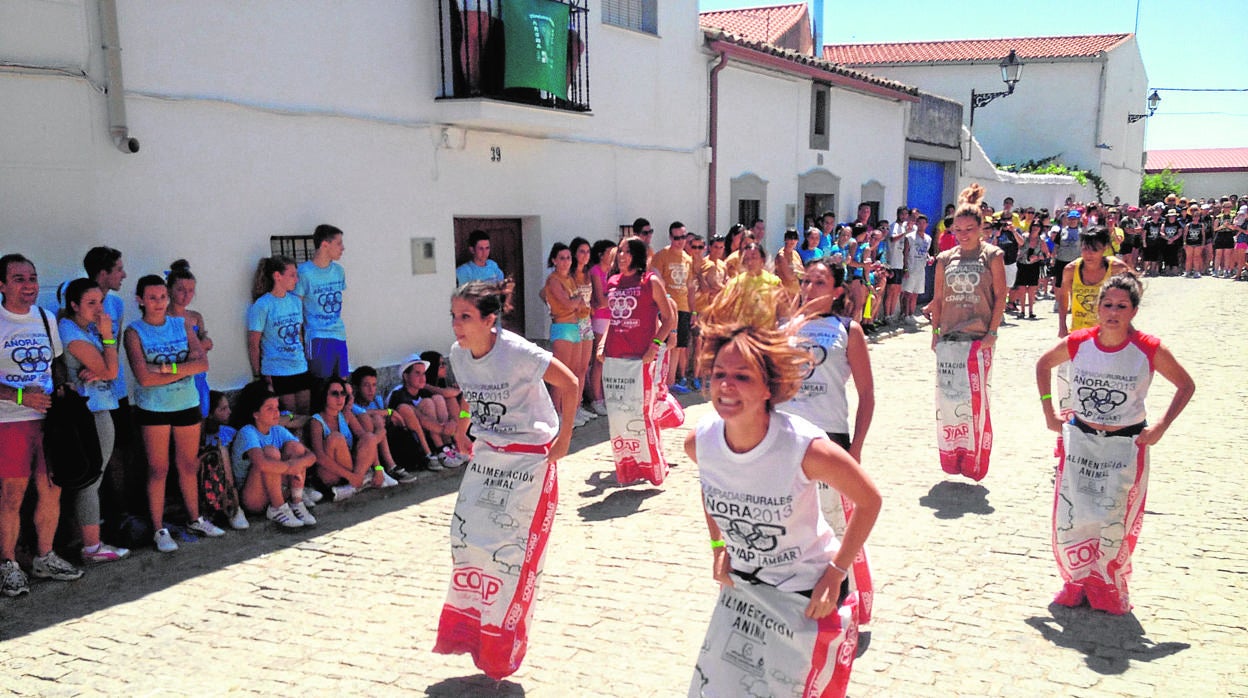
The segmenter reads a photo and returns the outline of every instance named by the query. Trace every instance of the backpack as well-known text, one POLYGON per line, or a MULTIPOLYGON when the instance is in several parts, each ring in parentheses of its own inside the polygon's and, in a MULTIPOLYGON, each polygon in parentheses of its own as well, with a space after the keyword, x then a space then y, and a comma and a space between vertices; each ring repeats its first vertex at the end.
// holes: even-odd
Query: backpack
POLYGON ((219 445, 205 445, 200 448, 198 455, 199 467, 198 473, 199 477, 200 509, 202 515, 209 518, 219 513, 231 517, 239 507, 236 491, 230 484, 225 472, 226 464, 221 455, 222 449, 219 445))
MULTIPOLYGON (((51 396, 52 403, 45 416, 43 426, 43 444, 49 475, 53 483, 65 490, 76 491, 94 484, 102 475, 104 462, 100 449, 98 433, 95 424, 95 415, 89 410, 86 399, 64 381, 57 381, 57 387, 51 396)), ((51 343, 51 334, 46 315, 41 307, 40 312, 51 343)), ((64 373, 63 365, 53 373, 64 373)), ((57 358, 56 363, 64 362, 62 358, 57 358)))

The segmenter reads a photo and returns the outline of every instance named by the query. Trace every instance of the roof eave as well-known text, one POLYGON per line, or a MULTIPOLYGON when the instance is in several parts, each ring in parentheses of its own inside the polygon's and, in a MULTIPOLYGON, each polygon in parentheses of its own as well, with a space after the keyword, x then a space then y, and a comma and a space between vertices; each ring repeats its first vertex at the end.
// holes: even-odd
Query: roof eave
POLYGON ((776 55, 745 46, 725 39, 708 36, 710 49, 725 55, 755 65, 823 81, 838 87, 899 101, 914 102, 920 101, 916 88, 909 88, 913 92, 877 84, 816 66, 798 62, 776 55))

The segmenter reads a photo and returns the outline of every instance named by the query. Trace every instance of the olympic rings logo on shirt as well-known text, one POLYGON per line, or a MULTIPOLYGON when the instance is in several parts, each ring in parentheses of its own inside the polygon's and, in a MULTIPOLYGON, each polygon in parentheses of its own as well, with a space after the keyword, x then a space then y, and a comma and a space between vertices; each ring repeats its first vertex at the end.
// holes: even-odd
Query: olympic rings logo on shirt
POLYGON ((757 523, 742 519, 727 519, 716 516, 714 520, 726 522, 727 526, 721 526, 727 536, 735 542, 756 551, 767 552, 775 549, 778 544, 778 536, 782 535, 787 532, 785 527, 771 524, 757 523))
POLYGON ((637 304, 637 298, 630 296, 624 296, 622 297, 612 297, 608 299, 607 304, 610 310, 612 319, 625 319, 630 317, 637 304))
POLYGON ((797 343, 797 347, 802 349, 811 355, 811 364, 808 371, 803 379, 808 379, 812 377, 817 368, 826 362, 828 353, 826 348, 814 341, 810 340, 802 340, 797 343))
POLYGON ((323 313, 335 315, 341 312, 342 308, 342 295, 341 291, 321 293, 318 297, 318 302, 323 313))
POLYGON ((149 362, 155 364, 165 364, 181 362, 185 362, 189 354, 188 350, 183 349, 175 353, 155 353, 149 355, 149 362))
POLYGON ((299 343, 300 339, 301 324, 297 322, 278 325, 277 334, 287 345, 294 345, 299 343))
POLYGON ((14 348, 11 354, 11 361, 25 373, 38 373, 48 370, 53 357, 51 348, 46 346, 26 346, 14 348))
POLYGON ((975 289, 979 284, 981 279, 981 275, 979 271, 962 271, 954 269, 950 271, 946 278, 946 283, 952 292, 958 294, 969 294, 974 293, 975 289))
POLYGON ((1126 393, 1119 390, 1107 388, 1100 388, 1080 387, 1077 392, 1085 413, 1094 410, 1100 414, 1106 414, 1125 403, 1127 399, 1126 393))

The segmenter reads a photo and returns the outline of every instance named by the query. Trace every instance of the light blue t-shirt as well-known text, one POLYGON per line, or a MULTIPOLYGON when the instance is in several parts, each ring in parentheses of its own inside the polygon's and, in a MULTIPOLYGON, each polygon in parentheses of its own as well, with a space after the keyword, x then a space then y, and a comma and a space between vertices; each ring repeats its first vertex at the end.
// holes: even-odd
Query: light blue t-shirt
POLYGON ((303 307, 298 297, 291 293, 279 298, 269 293, 256 300, 247 312, 247 330, 261 333, 260 347, 261 373, 268 376, 286 376, 302 374, 308 370, 302 337, 303 307))
MULTIPOLYGON (((185 319, 180 317, 166 316, 164 323, 157 327, 139 319, 130 324, 128 329, 133 329, 139 337, 146 363, 151 364, 183 363, 188 359, 189 349, 185 319)), ((154 412, 174 412, 199 407, 199 395, 192 376, 188 375, 172 383, 154 386, 136 386, 135 401, 139 408, 154 412)))
POLYGON ((287 443, 298 440, 291 432, 281 425, 274 425, 267 434, 262 434, 252 423, 242 427, 235 436, 231 447, 232 467, 236 486, 241 488, 246 481, 252 465, 247 453, 253 449, 268 446, 272 446, 279 450, 287 443))
POLYGON ((216 434, 204 434, 204 442, 205 446, 217 446, 230 449, 233 442, 237 434, 237 430, 227 425, 220 425, 216 434))
POLYGON ((328 267, 322 269, 310 260, 297 265, 298 281, 293 293, 301 297, 303 308, 303 315, 307 340, 318 339, 334 339, 346 341, 345 326, 341 316, 345 283, 345 270, 340 264, 331 261, 328 267))
MULTIPOLYGON (((338 432, 342 434, 347 443, 348 449, 354 450, 354 435, 350 430, 347 420, 343 414, 339 412, 337 420, 337 424, 338 432)), ((315 421, 318 422, 322 430, 322 437, 327 438, 331 434, 327 423, 322 415, 318 413, 312 416, 315 421)))
POLYGON ((104 348, 96 325, 92 322, 85 330, 68 318, 64 318, 59 321, 58 328, 61 339, 66 348, 64 355, 70 379, 78 393, 87 399, 88 409, 93 412, 109 411, 118 408, 118 401, 113 392, 113 380, 99 380, 85 383, 77 376, 83 364, 69 349, 69 345, 75 341, 83 341, 89 344, 102 354, 104 348))
POLYGON ((501 281, 505 278, 502 269, 491 259, 487 259, 485 266, 479 266, 471 260, 456 268, 456 285, 460 286, 473 281, 501 281))
MULTIPOLYGON (((109 314, 115 330, 125 327, 123 323, 123 317, 125 304, 121 297, 115 293, 108 293, 103 300, 103 310, 109 314)), ((119 401, 128 397, 128 386, 125 373, 124 348, 119 345, 119 361, 117 378, 111 382, 114 398, 119 401)))

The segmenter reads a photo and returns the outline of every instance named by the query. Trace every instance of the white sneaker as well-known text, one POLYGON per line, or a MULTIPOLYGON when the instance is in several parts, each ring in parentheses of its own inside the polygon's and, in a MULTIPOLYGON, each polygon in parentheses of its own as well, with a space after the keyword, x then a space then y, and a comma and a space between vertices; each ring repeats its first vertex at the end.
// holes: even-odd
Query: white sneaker
POLYGON ((586 409, 582 406, 577 409, 577 419, 583 419, 587 422, 597 418, 599 415, 586 409))
POLYGON ((427 469, 433 472, 444 471, 446 467, 442 460, 441 454, 435 455, 431 455, 427 457, 427 469))
POLYGON ((324 496, 321 492, 311 487, 305 487, 304 492, 304 502, 310 506, 314 506, 323 500, 324 496))
POLYGON ((441 455, 441 461, 444 466, 452 469, 457 468, 468 462, 468 458, 464 456, 453 446, 445 446, 441 455))
POLYGON ((354 496, 358 490, 349 484, 333 486, 331 489, 334 502, 339 502, 354 496))
POLYGON ((157 549, 163 553, 167 553, 177 551, 179 547, 172 538, 167 528, 161 528, 154 534, 154 541, 157 549))
POLYGON ((267 509, 265 517, 282 527, 291 529, 304 527, 304 522, 294 514, 289 504, 285 503, 279 508, 275 509, 270 505, 267 509))
POLYGON ((225 531, 221 529, 211 522, 201 516, 187 526, 189 529, 208 537, 219 537, 224 535, 225 531))
POLYGON ((249 528, 249 523, 241 506, 236 511, 234 515, 230 518, 229 523, 231 527, 236 530, 244 530, 249 528))
POLYGON ((382 488, 387 488, 396 486, 399 484, 397 480, 383 470, 382 472, 383 478, 382 488))
POLYGON ((593 401, 591 407, 591 411, 600 416, 608 416, 607 409, 603 400, 593 401))
POLYGON ((586 424, 589 420, 583 417, 578 410, 577 414, 574 417, 573 424, 574 428, 578 428, 586 424))
POLYGON ((290 510, 295 517, 305 526, 311 526, 316 525, 317 521, 315 517, 309 512, 304 502, 300 501, 290 505, 290 510))

